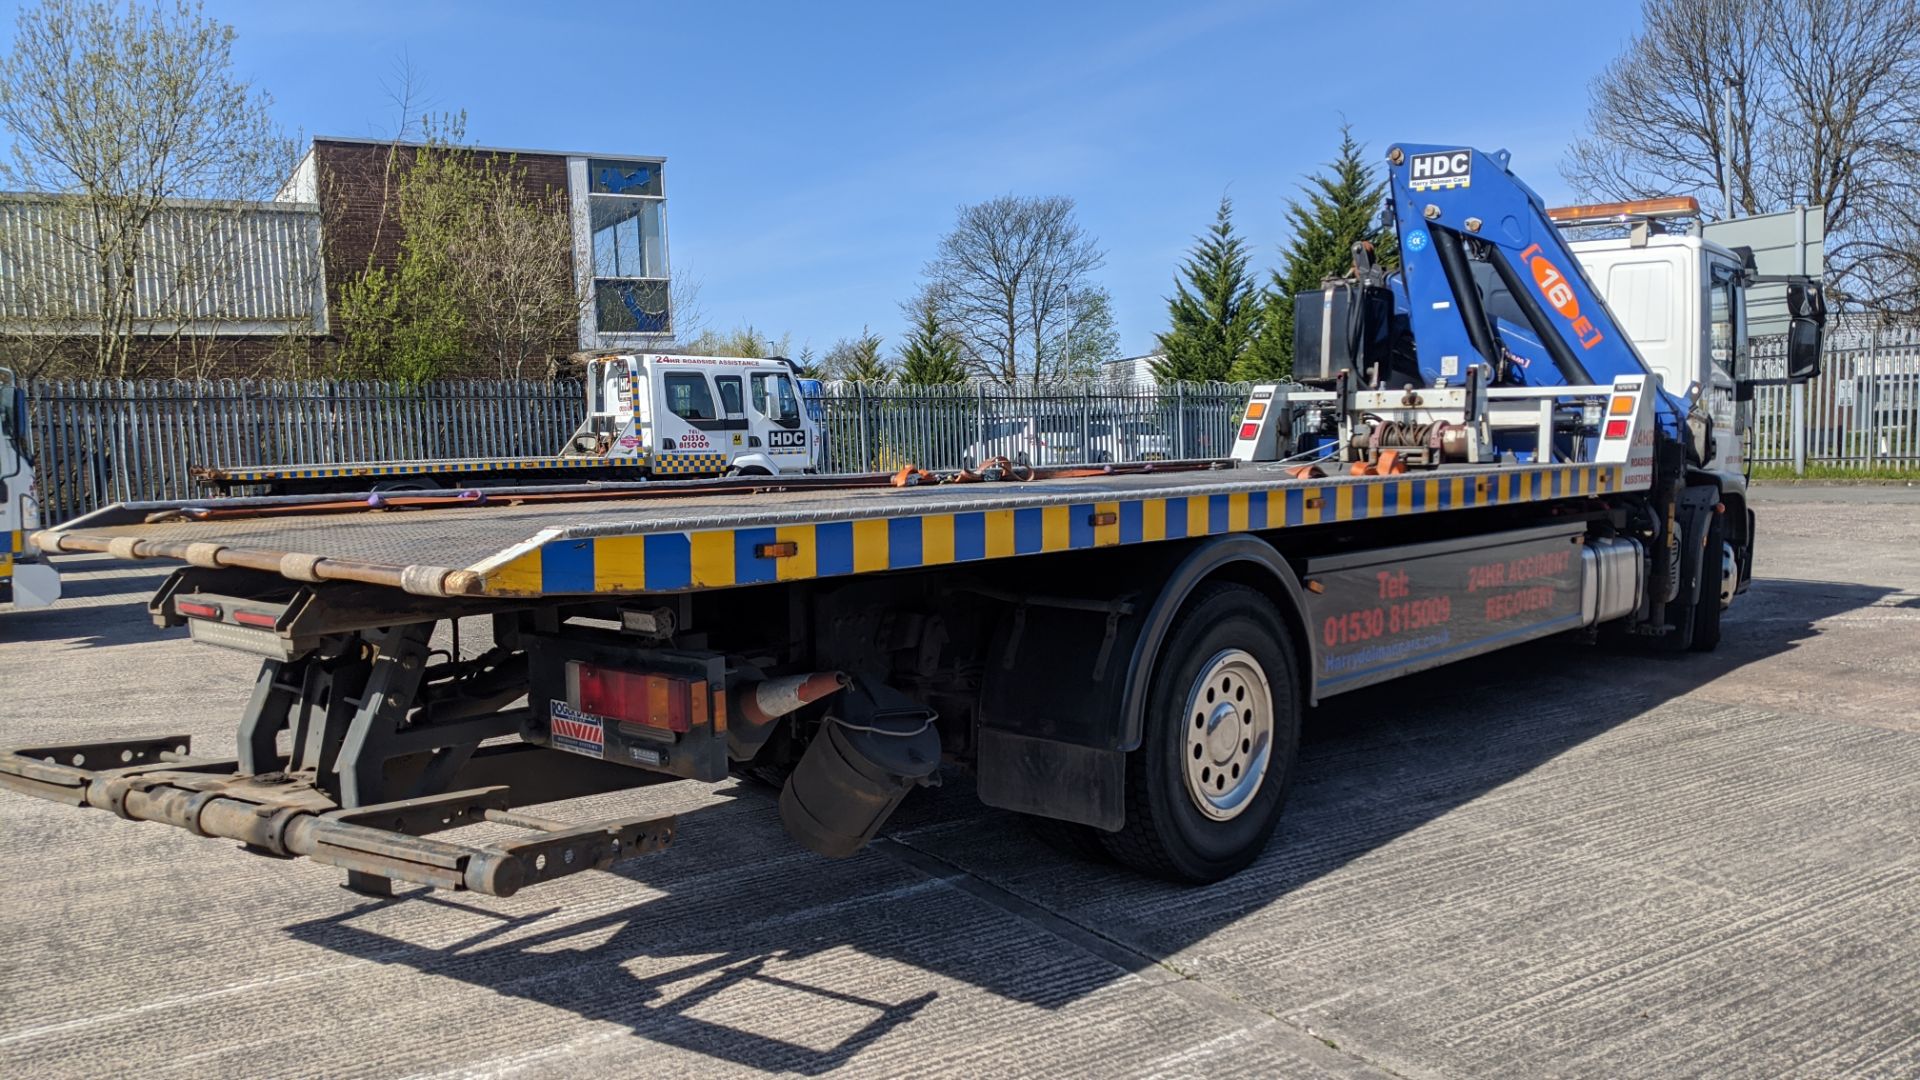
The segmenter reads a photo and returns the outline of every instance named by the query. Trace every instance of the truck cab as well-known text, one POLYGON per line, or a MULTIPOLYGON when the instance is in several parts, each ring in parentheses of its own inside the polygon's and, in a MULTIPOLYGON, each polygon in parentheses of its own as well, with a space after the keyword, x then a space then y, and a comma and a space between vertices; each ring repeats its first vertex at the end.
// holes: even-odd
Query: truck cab
POLYGON ((792 364, 784 359, 621 354, 594 357, 586 362, 587 416, 568 445, 567 453, 642 463, 652 475, 669 476, 735 472, 749 476, 813 472, 820 429, 803 404, 792 364))
POLYGON ((1737 253, 1698 236, 1665 234, 1635 239, 1626 237, 1576 241, 1571 246, 1587 274, 1618 319, 1642 358, 1670 392, 1700 405, 1712 419, 1715 436, 1706 468, 1738 479, 1744 475, 1747 418, 1738 401, 1738 381, 1751 377, 1745 299, 1747 271, 1737 253))
POLYGON ((25 538, 38 528, 34 467, 26 454, 27 409, 25 391, 18 386, 11 371, 0 369, 0 603, 11 603, 17 608, 37 608, 52 605, 61 594, 59 575, 30 549, 25 538))

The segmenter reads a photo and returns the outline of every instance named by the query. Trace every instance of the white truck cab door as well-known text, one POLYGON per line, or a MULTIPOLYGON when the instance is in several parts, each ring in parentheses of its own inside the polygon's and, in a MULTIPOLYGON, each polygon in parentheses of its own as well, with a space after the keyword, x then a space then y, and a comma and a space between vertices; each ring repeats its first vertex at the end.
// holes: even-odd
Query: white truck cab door
POLYGON ((1707 467, 1732 472, 1743 472, 1745 465, 1746 410, 1737 402, 1737 381, 1748 374, 1748 347, 1744 289, 1741 268, 1732 262, 1710 257, 1707 268, 1704 340, 1700 351, 1702 370, 1697 377, 1702 403, 1713 420, 1716 454, 1707 467))
POLYGON ((724 471, 730 458, 727 426, 713 382, 705 371, 691 367, 655 369, 651 374, 653 399, 654 471, 667 475, 700 473, 711 474, 724 471))
POLYGON ((814 435, 791 375, 783 372, 754 372, 749 376, 753 434, 763 446, 775 472, 786 473, 802 472, 813 465, 814 435))

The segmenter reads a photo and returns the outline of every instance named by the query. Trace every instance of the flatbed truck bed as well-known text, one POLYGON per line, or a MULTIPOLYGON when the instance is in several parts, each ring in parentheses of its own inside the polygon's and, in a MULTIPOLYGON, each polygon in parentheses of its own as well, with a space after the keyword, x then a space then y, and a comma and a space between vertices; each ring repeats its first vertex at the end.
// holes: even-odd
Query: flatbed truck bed
POLYGON ((1021 483, 780 490, 746 480, 699 484, 699 494, 678 495, 672 482, 589 503, 511 505, 513 491, 496 492, 485 506, 455 506, 414 513, 342 513, 291 519, 270 514, 234 520, 90 525, 98 517, 125 518, 128 511, 115 507, 37 536, 43 550, 183 558, 197 544, 211 565, 298 565, 316 578, 398 583, 425 595, 507 597, 638 594, 831 577, 1209 536, 1428 515, 1572 499, 1620 490, 1624 471, 1618 464, 1448 467, 1423 476, 1293 478, 1278 466, 1148 472, 1021 483), (771 545, 793 543, 792 555, 771 545))

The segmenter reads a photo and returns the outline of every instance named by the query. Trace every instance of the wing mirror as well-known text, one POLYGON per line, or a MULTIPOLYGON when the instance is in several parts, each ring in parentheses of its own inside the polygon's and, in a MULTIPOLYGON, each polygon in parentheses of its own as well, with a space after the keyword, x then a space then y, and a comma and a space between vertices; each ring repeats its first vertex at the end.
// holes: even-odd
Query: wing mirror
POLYGON ((1823 337, 1826 318, 1826 308, 1822 286, 1815 282, 1796 282, 1788 284, 1787 303, 1790 320, 1786 343, 1788 381, 1794 383, 1803 383, 1819 375, 1821 370, 1823 337))

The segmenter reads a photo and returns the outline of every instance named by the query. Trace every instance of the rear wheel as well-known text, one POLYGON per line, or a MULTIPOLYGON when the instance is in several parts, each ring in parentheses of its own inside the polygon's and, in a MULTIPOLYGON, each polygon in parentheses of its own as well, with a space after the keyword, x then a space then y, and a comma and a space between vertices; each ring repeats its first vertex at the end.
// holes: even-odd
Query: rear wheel
POLYGON ((1278 610, 1264 595, 1240 585, 1214 584, 1197 590, 1169 630, 1149 684, 1142 745, 1127 758, 1126 824, 1119 833, 1103 834, 1104 847, 1117 859, 1136 870, 1170 879, 1197 882, 1217 881, 1243 868, 1260 854, 1278 823, 1297 750, 1301 708, 1290 635, 1278 610))

